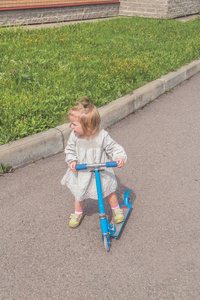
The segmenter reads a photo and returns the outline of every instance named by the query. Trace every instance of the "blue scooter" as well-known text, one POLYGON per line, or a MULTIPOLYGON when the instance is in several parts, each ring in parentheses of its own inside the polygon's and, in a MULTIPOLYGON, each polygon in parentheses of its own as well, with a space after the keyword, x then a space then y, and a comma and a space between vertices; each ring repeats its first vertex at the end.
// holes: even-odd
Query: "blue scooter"
POLYGON ((99 207, 101 231, 102 231, 102 240, 104 244, 104 246, 107 252, 110 250, 110 237, 118 238, 127 218, 132 206, 129 196, 130 192, 129 190, 126 191, 124 197, 124 202, 120 207, 123 211, 125 219, 122 223, 116 224, 112 221, 109 223, 105 214, 102 192, 100 176, 100 171, 104 171, 103 170, 102 168, 117 167, 117 163, 115 162, 107 162, 104 164, 77 164, 76 166, 76 170, 80 170, 91 169, 90 171, 95 173, 97 191, 99 207))

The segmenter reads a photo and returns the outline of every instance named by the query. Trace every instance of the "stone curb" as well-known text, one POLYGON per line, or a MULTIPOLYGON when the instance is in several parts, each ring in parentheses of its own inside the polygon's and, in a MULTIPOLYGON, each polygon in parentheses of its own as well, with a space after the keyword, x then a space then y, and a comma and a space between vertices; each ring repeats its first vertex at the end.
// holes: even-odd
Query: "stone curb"
MULTIPOLYGON (((175 72, 172 72, 164 76, 137 89, 131 93, 120 98, 99 109, 102 121, 102 128, 107 128, 133 113, 158 97, 191 77, 199 72, 200 72, 200 59, 195 61, 194 61, 175 72)), ((23 166, 31 162, 57 154, 64 151, 71 131, 69 127, 69 123, 67 123, 43 132, 0 146, 0 163, 9 164, 14 168, 23 166)))

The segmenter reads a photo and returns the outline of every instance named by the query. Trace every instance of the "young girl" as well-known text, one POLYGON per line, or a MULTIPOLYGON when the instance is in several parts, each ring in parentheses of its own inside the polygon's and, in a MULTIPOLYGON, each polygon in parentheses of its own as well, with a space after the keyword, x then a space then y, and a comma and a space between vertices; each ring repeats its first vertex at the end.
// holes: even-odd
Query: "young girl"
MULTIPOLYGON (((87 164, 104 163, 109 160, 116 161, 119 168, 123 167, 127 157, 123 148, 113 140, 105 130, 100 130, 100 125, 101 121, 99 113, 96 107, 91 103, 87 97, 82 97, 80 102, 70 109, 68 114, 70 119, 72 132, 69 138, 67 146, 65 150, 66 156, 66 161, 69 167, 61 182, 62 184, 67 186, 75 197, 74 208, 75 206, 75 213, 70 216, 69 226, 73 228, 78 227, 83 217, 83 209, 84 203, 86 198, 98 199, 97 196, 96 183, 94 173, 86 170, 76 171, 75 164, 87 164)), ((106 198, 112 209, 115 223, 119 223, 124 221, 123 211, 119 208, 119 204, 115 193, 117 186, 117 182, 112 168, 110 168, 101 173, 101 181, 103 197, 106 198)))

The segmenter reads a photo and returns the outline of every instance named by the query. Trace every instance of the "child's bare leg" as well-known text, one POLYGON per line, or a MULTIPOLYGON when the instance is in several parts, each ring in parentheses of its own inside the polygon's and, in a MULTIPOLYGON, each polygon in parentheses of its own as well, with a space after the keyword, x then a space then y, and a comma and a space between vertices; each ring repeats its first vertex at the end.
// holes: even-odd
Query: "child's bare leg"
POLYGON ((83 207, 84 207, 85 200, 84 200, 80 202, 75 199, 74 205, 75 211, 83 211, 83 207))
POLYGON ((106 197, 107 200, 111 207, 114 207, 119 206, 118 200, 116 194, 115 193, 111 193, 110 195, 106 197))
POLYGON ((123 210, 119 208, 119 205, 117 197, 115 193, 110 194, 107 198, 106 198, 112 209, 115 223, 120 223, 124 221, 124 217, 123 210))

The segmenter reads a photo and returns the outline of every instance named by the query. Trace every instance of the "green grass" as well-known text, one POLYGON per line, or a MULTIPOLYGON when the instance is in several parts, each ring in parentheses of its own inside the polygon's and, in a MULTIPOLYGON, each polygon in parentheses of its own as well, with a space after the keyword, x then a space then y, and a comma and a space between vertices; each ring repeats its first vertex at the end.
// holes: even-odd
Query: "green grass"
POLYGON ((134 17, 132 18, 118 18, 99 22, 76 24, 58 28, 48 28, 37 30, 28 30, 20 28, 14 29, 0 28, 0 145, 56 126, 65 122, 66 112, 80 96, 89 96, 97 107, 104 105, 163 75, 175 70, 192 61, 200 58, 200 18, 184 23, 174 20, 163 20, 134 17))

